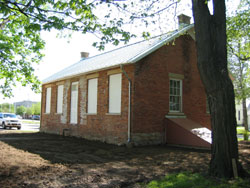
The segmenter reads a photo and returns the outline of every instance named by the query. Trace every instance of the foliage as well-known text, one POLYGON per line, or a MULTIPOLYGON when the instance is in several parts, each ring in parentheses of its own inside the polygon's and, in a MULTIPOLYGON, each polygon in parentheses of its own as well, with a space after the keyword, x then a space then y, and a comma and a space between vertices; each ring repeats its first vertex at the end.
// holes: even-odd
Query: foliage
POLYGON ((28 115, 28 116, 33 114, 31 106, 30 108, 27 108, 26 111, 26 115, 28 115))
POLYGON ((6 103, 2 103, 4 104, 0 104, 0 112, 13 113, 14 113, 14 105, 12 104, 6 103))
POLYGON ((249 20, 250 14, 250 0, 245 0, 240 2, 241 3, 234 16, 227 18, 227 34, 228 44, 229 68, 234 77, 235 95, 239 101, 246 98, 250 97, 250 71, 249 67, 250 53, 250 18, 249 20))
POLYGON ((41 111, 41 102, 37 102, 39 103, 32 104, 31 111, 32 111, 32 115, 40 115, 41 111))
POLYGON ((16 114, 22 116, 24 115, 26 111, 26 107, 22 106, 18 106, 16 109, 16 114))
POLYGON ((250 132, 243 127, 237 127, 237 134, 239 134, 243 135, 244 140, 248 140, 250 133, 250 132))
POLYGON ((151 181, 147 186, 149 188, 191 188, 189 187, 196 188, 244 188, 249 187, 250 180, 246 179, 241 179, 239 178, 233 181, 231 180, 226 180, 220 179, 222 180, 214 179, 210 178, 197 173, 185 172, 181 172, 183 173, 165 175, 164 179, 151 181))
MULTIPOLYGON (((104 45, 110 42, 114 44, 118 44, 120 40, 127 42, 133 36, 121 28, 122 20, 110 19, 108 23, 107 21, 102 22, 97 16, 95 10, 96 6, 102 6, 102 4, 109 4, 112 2, 100 1, 75 0, 65 1, 37 0, 36 1, 26 0, 18 0, 14 1, 10 0, 0 0, 0 81, 0 89, 4 96, 11 96, 12 86, 16 86, 16 82, 20 82, 24 86, 31 84, 33 90, 39 92, 40 83, 34 73, 33 64, 39 62, 43 56, 41 51, 44 47, 44 42, 40 37, 40 33, 42 30, 49 31, 56 29, 60 31, 64 29, 67 29, 71 31, 79 31, 83 33, 94 33, 100 37, 101 42, 93 44, 100 49, 104 49, 104 45)), ((107 14, 106 16, 107 20, 109 17, 107 14)))
POLYGON ((6 96, 11 96, 11 86, 16 86, 16 82, 20 82, 24 86, 32 83, 32 89, 39 91, 39 85, 40 83, 37 78, 34 74, 34 70, 32 66, 33 63, 37 63, 41 60, 42 56, 41 51, 44 47, 44 43, 39 36, 39 32, 34 26, 30 25, 30 22, 25 15, 19 14, 14 10, 5 10, 8 8, 3 6, 3 2, 0 2, 0 53, 0 81, 1 79, 0 91, 6 96))
POLYGON ((27 107, 27 108, 23 106, 18 106, 16 109, 16 114, 21 115, 21 116, 25 114, 28 115, 40 115, 41 109, 41 102, 39 102, 32 104, 32 106, 31 107, 27 107))

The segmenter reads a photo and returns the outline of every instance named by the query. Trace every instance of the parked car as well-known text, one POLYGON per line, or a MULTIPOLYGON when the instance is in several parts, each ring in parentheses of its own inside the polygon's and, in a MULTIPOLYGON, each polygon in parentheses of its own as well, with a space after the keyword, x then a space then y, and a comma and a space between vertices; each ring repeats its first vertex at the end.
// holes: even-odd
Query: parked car
POLYGON ((18 115, 17 116, 18 119, 23 119, 22 116, 18 115))
POLYGON ((21 128, 22 123, 21 122, 17 117, 16 114, 8 113, 0 113, 0 126, 2 126, 5 130, 8 126, 10 128, 15 127, 20 130, 21 128))
POLYGON ((38 115, 33 115, 32 118, 34 120, 40 120, 40 116, 38 115))

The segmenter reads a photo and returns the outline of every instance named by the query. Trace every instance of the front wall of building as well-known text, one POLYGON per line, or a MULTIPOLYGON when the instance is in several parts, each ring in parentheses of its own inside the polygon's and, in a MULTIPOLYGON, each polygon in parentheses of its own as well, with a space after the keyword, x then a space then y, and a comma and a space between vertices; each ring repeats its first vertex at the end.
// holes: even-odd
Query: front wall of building
POLYGON ((136 64, 135 73, 135 80, 134 87, 135 91, 133 111, 133 140, 135 141, 146 142, 151 139, 155 143, 165 143, 165 135, 166 127, 164 123, 165 117, 169 112, 169 83, 171 75, 172 74, 182 77, 182 112, 190 119, 206 127, 210 128, 210 116, 206 111, 206 94, 198 72, 195 45, 194 41, 189 35, 179 36, 175 41, 165 45, 136 64))
MULTIPOLYGON (((109 143, 118 144, 118 145, 127 143, 128 117, 128 80, 124 74, 122 74, 121 105, 121 114, 108 114, 109 94, 109 74, 116 73, 118 69, 116 68, 110 70, 97 72, 94 76, 97 75, 98 81, 97 108, 97 114, 87 114, 87 94, 88 96, 87 87, 89 75, 85 75, 61 81, 43 85, 42 90, 42 108, 41 131, 44 132, 81 137, 93 140, 98 140, 109 143), (70 121, 71 92, 71 84, 74 82, 78 82, 78 117, 77 124, 71 124, 70 121), (64 84, 63 99, 63 113, 57 115, 57 85, 64 84), (45 113, 46 101, 46 88, 51 87, 51 109, 50 113, 45 113)), ((134 65, 124 66, 125 71, 127 72, 129 77, 133 80, 133 71, 134 65)))

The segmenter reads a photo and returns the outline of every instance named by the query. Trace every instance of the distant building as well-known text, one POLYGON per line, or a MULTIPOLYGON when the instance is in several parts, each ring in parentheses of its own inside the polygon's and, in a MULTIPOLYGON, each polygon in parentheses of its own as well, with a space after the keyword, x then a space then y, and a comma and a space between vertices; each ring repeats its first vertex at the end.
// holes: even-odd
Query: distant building
POLYGON ((25 100, 20 102, 15 102, 14 105, 16 107, 23 106, 27 108, 30 108, 32 105, 37 103, 37 102, 25 100))
MULTIPOLYGON (((238 103, 236 103, 236 108, 235 106, 236 110, 236 117, 237 125, 243 126, 243 112, 242 103, 240 102, 238 103)), ((247 107, 248 122, 248 126, 250 130, 250 102, 247 107)))

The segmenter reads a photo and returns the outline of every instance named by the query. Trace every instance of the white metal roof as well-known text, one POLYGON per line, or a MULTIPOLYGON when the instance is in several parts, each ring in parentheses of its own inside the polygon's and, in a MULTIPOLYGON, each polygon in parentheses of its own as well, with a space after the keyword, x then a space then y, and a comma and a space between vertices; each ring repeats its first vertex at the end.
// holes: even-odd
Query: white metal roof
POLYGON ((85 74, 89 73, 122 65, 136 62, 148 55, 179 36, 184 33, 193 28, 193 24, 187 26, 180 30, 176 30, 166 34, 151 38, 152 39, 142 41, 132 44, 98 55, 80 60, 80 61, 62 70, 43 80, 43 84, 52 82, 57 81, 68 78, 78 75, 85 74))

